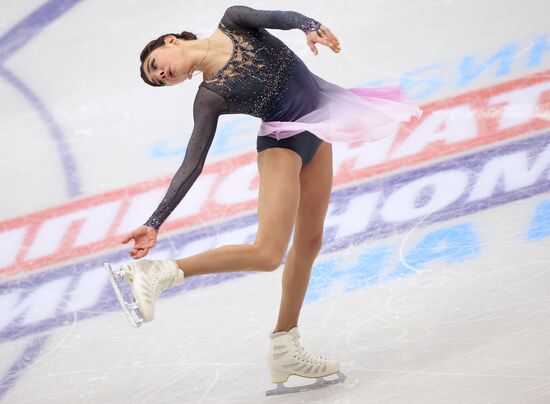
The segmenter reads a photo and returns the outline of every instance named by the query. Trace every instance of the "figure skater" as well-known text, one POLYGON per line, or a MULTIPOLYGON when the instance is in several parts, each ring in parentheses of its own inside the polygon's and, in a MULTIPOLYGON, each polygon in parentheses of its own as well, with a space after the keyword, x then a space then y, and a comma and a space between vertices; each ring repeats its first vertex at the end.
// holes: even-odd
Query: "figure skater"
POLYGON ((154 303, 161 292, 193 276, 238 271, 275 271, 285 256, 293 230, 293 241, 285 261, 282 283, 282 295, 277 323, 271 335, 268 362, 272 382, 278 384, 274 394, 296 391, 283 385, 290 375, 318 379, 311 389, 343 380, 338 361, 309 353, 299 344, 298 321, 314 262, 321 248, 324 222, 332 189, 332 141, 372 141, 395 132, 401 123, 421 114, 421 110, 406 98, 399 88, 383 87, 347 90, 325 81, 311 73, 299 57, 266 29, 300 29, 305 33, 307 45, 316 56, 317 44, 325 45, 337 54, 341 50, 339 41, 330 29, 313 19, 293 11, 263 11, 241 6, 227 8, 216 30, 208 38, 200 39, 188 32, 164 35, 146 45, 140 56, 141 78, 151 86, 178 85, 201 71, 203 77, 193 105, 194 126, 184 159, 159 206, 145 223, 127 235, 122 242, 134 242, 130 255, 137 260, 123 265, 118 273, 131 285, 133 298, 145 323, 154 319, 154 303), (229 245, 177 260, 141 260, 156 243, 159 228, 184 197, 200 173, 216 131, 218 117, 223 114, 246 114, 261 118, 262 122, 257 140, 259 183, 257 236, 253 244, 229 245), (338 373, 339 379, 328 381, 321 377, 338 373))

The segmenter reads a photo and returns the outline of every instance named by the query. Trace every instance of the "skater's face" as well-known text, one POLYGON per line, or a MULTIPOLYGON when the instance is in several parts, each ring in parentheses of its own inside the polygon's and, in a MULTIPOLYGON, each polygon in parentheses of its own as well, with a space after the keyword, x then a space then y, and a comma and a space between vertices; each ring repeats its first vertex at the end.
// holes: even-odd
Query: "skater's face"
POLYGON ((185 57, 185 52, 180 45, 180 41, 173 35, 168 35, 164 40, 164 45, 152 51, 143 63, 143 68, 148 79, 154 83, 165 85, 172 85, 177 84, 186 80, 192 68, 190 58, 185 57))

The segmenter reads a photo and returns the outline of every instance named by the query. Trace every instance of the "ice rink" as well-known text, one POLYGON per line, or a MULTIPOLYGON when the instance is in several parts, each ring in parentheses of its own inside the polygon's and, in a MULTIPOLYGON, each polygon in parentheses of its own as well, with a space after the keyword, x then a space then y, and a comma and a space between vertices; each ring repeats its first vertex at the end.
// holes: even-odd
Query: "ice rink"
MULTIPOLYGON (((148 41, 166 32, 194 31, 199 37, 210 36, 231 1, 24 0, 0 4, 0 184, 0 404, 49 403, 217 403, 542 404, 550 401, 550 0, 431 0, 247 1, 238 3, 261 9, 295 10, 323 22, 341 39, 341 55, 322 48, 317 57, 310 53, 301 31, 271 31, 291 46, 315 74, 344 87, 400 84, 425 112, 408 133, 400 132, 372 144, 339 144, 334 146, 334 188, 326 224, 324 246, 315 266, 299 326, 305 349, 339 360, 347 382, 320 390, 275 397, 264 397, 270 383, 265 356, 278 311, 282 268, 272 273, 246 273, 193 278, 158 301, 156 321, 132 329, 118 306, 102 265, 130 260, 128 247, 120 244, 121 236, 147 220, 181 162, 192 127, 192 104, 200 75, 184 85, 159 89, 146 86, 139 77, 139 52, 148 41)), ((182 257, 220 245, 253 242, 256 229, 257 176, 255 142, 259 120, 241 115, 222 116, 203 174, 164 227, 152 258, 182 257)))

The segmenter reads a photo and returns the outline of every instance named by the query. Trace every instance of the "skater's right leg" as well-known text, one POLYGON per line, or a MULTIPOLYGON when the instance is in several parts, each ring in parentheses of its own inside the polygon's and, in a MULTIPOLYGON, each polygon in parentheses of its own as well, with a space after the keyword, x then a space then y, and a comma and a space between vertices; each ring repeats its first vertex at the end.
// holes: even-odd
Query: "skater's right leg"
POLYGON ((280 264, 286 252, 296 217, 300 196, 300 185, 299 176, 301 168, 301 158, 293 151, 281 148, 271 148, 258 153, 258 163, 260 178, 258 209, 259 226, 256 240, 254 244, 233 245, 220 247, 209 251, 176 261, 170 260, 140 260, 121 265, 125 279, 132 284, 132 295, 139 308, 143 321, 151 321, 154 317, 156 298, 165 290, 183 282, 184 277, 225 272, 248 271, 252 270, 267 271, 276 269, 280 264))
POLYGON ((258 203, 258 218, 259 226, 255 244, 228 245, 185 258, 177 260, 178 265, 184 272, 186 278, 193 276, 225 272, 248 271, 268 271, 277 269, 285 255, 295 222, 300 196, 300 181, 301 159, 295 152, 282 148, 270 148, 258 153, 258 166, 260 179, 258 203))

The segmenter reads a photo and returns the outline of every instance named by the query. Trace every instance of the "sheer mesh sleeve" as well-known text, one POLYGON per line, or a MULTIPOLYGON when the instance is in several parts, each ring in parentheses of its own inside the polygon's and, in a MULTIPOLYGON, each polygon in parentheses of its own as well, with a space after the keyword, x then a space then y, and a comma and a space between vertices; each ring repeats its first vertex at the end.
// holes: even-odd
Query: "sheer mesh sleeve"
POLYGON ((299 29, 306 33, 318 30, 321 25, 319 22, 294 11, 271 11, 257 10, 244 6, 233 6, 227 9, 222 19, 223 25, 251 28, 268 28, 286 30, 295 29, 299 29))
POLYGON ((198 177, 202 170, 208 152, 214 137, 219 116, 228 110, 227 103, 223 97, 206 88, 201 85, 197 93, 194 103, 193 111, 194 119, 194 128, 191 135, 183 162, 173 178, 165 196, 155 211, 145 224, 158 230, 164 222, 181 201, 198 177))

